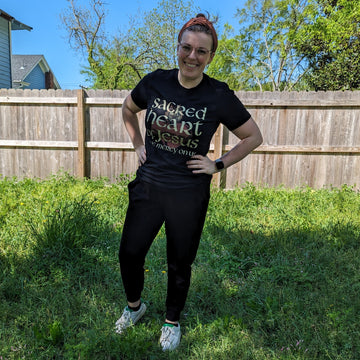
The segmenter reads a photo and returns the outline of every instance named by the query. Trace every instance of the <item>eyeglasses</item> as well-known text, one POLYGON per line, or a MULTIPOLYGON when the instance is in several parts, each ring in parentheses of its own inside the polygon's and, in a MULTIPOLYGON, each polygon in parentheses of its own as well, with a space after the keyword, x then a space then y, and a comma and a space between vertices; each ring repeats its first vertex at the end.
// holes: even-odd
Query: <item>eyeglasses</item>
MULTIPOLYGON (((179 43, 178 45, 181 51, 184 55, 190 55, 192 52, 194 48, 190 45, 186 44, 183 44, 179 43)), ((200 48, 195 48, 195 52, 197 57, 204 57, 212 51, 205 48, 199 47, 200 48)))

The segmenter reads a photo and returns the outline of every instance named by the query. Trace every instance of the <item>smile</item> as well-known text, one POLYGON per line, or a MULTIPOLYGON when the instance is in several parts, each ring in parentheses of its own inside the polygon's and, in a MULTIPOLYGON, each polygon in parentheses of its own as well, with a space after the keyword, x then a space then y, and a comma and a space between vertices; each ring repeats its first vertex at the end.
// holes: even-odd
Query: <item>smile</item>
POLYGON ((194 68, 198 66, 199 65, 195 64, 185 63, 186 66, 192 68, 194 68))

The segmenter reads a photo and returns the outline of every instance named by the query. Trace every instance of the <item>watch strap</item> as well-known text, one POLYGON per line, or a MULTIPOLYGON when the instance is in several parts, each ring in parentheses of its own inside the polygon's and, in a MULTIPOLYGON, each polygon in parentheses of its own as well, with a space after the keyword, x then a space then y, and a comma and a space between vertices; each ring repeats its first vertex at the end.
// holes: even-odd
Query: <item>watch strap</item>
POLYGON ((216 159, 215 161, 215 165, 217 169, 217 170, 221 171, 220 170, 224 169, 224 164, 222 160, 220 159, 216 159))

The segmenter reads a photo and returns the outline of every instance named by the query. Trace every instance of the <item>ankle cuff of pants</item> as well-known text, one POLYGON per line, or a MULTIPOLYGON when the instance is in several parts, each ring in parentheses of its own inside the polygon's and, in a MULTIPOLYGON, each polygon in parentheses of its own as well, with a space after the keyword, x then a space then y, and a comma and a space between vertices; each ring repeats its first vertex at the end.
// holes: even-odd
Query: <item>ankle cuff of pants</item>
POLYGON ((177 311, 172 309, 168 309, 166 312, 166 319, 173 322, 178 322, 180 318, 180 311, 177 311))
POLYGON ((139 299, 142 303, 142 298, 138 296, 134 296, 136 297, 127 297, 127 302, 134 303, 138 301, 139 299))

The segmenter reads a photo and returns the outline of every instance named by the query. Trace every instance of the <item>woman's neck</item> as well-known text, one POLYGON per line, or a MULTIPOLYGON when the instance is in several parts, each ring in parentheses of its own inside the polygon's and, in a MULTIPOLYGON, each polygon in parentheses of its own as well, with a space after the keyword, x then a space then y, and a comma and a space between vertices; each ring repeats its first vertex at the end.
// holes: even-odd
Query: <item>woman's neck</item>
POLYGON ((201 82, 203 78, 203 74, 200 76, 202 77, 192 80, 193 79, 187 80, 182 77, 181 76, 180 71, 178 71, 178 80, 181 86, 185 88, 190 89, 195 87, 198 86, 201 82))

